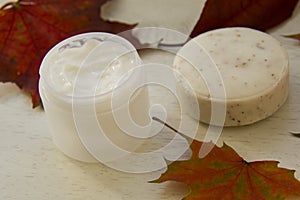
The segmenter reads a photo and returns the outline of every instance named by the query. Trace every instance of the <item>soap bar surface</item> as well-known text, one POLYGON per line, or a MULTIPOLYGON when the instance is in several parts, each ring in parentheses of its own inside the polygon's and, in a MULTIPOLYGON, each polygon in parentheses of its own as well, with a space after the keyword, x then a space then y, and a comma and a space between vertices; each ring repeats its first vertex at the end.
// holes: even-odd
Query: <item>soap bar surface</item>
MULTIPOLYGON (((271 115, 283 105, 288 95, 289 63, 288 56, 286 52, 278 41, 266 33, 247 28, 234 27, 215 30, 202 34, 188 42, 178 53, 174 61, 174 68, 187 79, 197 97, 200 110, 200 121, 207 123, 211 123, 211 104, 226 101, 226 109, 225 126, 234 126, 245 125, 253 123, 263 119, 271 115), (207 80, 213 78, 203 74, 207 71, 208 57, 213 61, 222 79, 213 82, 219 87, 225 88, 225 96, 216 94, 212 95, 209 91, 210 86, 207 80), (196 50, 191 43, 197 43, 200 48, 196 50), (193 63, 198 63, 197 71, 193 63), (196 61, 187 59, 187 57, 196 61)), ((192 95, 186 88, 182 81, 178 81, 178 89, 180 94, 187 96, 192 95)), ((186 97, 185 106, 189 106, 188 97, 186 97)))

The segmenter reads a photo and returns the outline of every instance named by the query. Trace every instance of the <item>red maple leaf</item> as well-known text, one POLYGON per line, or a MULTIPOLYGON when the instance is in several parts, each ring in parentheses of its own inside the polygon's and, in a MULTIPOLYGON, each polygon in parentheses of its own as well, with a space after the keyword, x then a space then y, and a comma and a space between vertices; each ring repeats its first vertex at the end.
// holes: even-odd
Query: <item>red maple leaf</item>
POLYGON ((292 15, 294 9, 297 4, 298 0, 233 0, 207 0, 204 8, 199 20, 191 34, 191 37, 194 37, 201 33, 218 28, 240 26, 252 28, 264 31, 268 29, 277 25, 287 19, 292 15))
POLYGON ((157 180, 152 182, 158 183, 171 180, 181 182, 187 184, 190 188, 190 193, 186 196, 185 200, 201 200, 224 199, 233 200, 231 199, 264 200, 275 199, 300 198, 300 182, 295 179, 294 175, 294 171, 282 168, 278 168, 278 162, 274 161, 267 161, 247 162, 243 159, 230 147, 225 144, 222 148, 215 146, 207 156, 201 159, 198 156, 200 148, 203 143, 194 140, 191 145, 193 152, 191 159, 187 161, 178 161, 174 162, 168 166, 168 170, 157 180))
POLYGON ((39 105, 40 101, 38 90, 38 81, 39 77, 38 72, 41 61, 50 48, 60 41, 73 35, 85 32, 100 31, 118 33, 133 27, 132 26, 104 21, 100 19, 100 7, 108 0, 18 0, 20 1, 5 4, 0 10, 0 82, 14 82, 21 88, 32 95, 33 106, 39 105))

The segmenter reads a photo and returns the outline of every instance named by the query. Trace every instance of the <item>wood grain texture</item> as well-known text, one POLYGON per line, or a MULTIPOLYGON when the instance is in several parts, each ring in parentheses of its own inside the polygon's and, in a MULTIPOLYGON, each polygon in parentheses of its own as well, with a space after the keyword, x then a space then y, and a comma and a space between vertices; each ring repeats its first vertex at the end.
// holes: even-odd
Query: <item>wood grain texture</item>
MULTIPOLYGON (((159 177, 161 172, 156 172, 145 174, 129 174, 118 172, 100 164, 86 164, 69 159, 56 149, 51 140, 51 136, 48 130, 44 111, 39 108, 31 109, 30 97, 20 91, 15 85, 9 84, 0 84, 0 195, 0 199, 13 200, 20 199, 24 200, 37 199, 62 199, 66 200, 97 199, 117 200, 122 199, 138 200, 142 199, 153 200, 159 199, 164 200, 181 199, 188 191, 186 187, 178 183, 151 184, 146 182, 159 177)), ((218 142, 218 146, 225 142, 232 147, 247 161, 262 160, 275 160, 280 161, 280 166, 296 170, 296 176, 300 181, 300 138, 292 137, 289 131, 300 131, 300 46, 298 41, 280 37, 284 35, 299 32, 300 14, 300 8, 299 3, 295 15, 289 21, 269 32, 279 40, 287 50, 290 58, 290 94, 288 100, 282 108, 272 116, 267 119, 253 125, 236 128, 225 128, 218 142)), ((170 124, 177 124, 179 120, 178 116, 179 108, 174 98, 163 90, 152 87, 150 92, 151 101, 163 103, 168 111, 168 120, 170 124)), ((142 57, 146 62, 157 61, 166 64, 172 64, 173 55, 154 50, 140 51, 142 57)), ((203 139, 206 126, 201 124, 197 135, 197 139, 203 139)), ((196 123, 191 120, 190 123, 196 123)))

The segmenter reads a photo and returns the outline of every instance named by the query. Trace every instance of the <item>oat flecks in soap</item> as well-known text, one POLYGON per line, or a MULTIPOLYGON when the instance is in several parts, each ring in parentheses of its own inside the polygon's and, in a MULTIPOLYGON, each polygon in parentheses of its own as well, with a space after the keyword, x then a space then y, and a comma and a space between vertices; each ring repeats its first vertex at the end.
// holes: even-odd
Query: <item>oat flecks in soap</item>
MULTIPOLYGON (((223 83, 218 83, 220 86, 224 84, 227 103, 225 126, 236 126, 250 124, 265 118, 273 114, 285 101, 288 95, 288 81, 289 63, 287 54, 278 41, 273 38, 268 34, 247 28, 226 28, 212 31, 200 35, 192 40, 204 48, 216 65, 223 79, 223 83)), ((211 97, 204 79, 195 69, 192 65, 182 59, 185 54, 200 54, 200 51, 195 51, 186 44, 179 52, 174 62, 174 66, 183 76, 189 80, 193 88, 196 92, 201 114, 200 121, 210 124, 210 106, 212 101, 217 102, 222 96, 217 96, 211 97)), ((180 81, 178 85, 178 90, 185 90, 180 81)), ((204 58, 200 64, 204 66, 207 64, 204 58)), ((187 91, 181 91, 182 94, 188 95, 187 91)), ((201 57, 205 56, 195 55, 194 58, 201 57)), ((205 67, 197 66, 204 69, 205 67)))

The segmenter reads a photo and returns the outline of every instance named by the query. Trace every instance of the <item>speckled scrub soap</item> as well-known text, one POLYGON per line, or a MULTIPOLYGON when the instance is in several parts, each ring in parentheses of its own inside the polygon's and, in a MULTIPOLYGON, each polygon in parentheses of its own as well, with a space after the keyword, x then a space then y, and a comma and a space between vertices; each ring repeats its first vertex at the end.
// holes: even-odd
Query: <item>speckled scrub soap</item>
MULTIPOLYGON (((212 102, 217 103, 223 101, 222 97, 212 97, 209 91, 209 87, 206 80, 211 77, 203 77, 201 73, 206 70, 205 67, 206 63, 205 59, 199 61, 198 72, 189 60, 184 59, 184 55, 192 55, 191 58, 198 59, 204 58, 203 53, 213 61, 220 74, 222 81, 215 80, 216 86, 224 88, 225 92, 226 108, 225 122, 224 126, 237 126, 250 124, 266 118, 271 115, 283 105, 288 95, 289 67, 288 55, 277 40, 265 33, 251 29, 235 27, 215 30, 202 34, 188 42, 178 53, 174 61, 174 68, 187 79, 197 98, 200 110, 200 121, 207 123, 211 123, 211 106, 212 102), (197 43, 203 50, 197 51, 193 50, 189 44, 192 42, 197 43)), ((186 96, 185 106, 189 106, 189 96, 192 97, 191 93, 181 81, 178 81, 178 89, 179 93, 186 96)))

